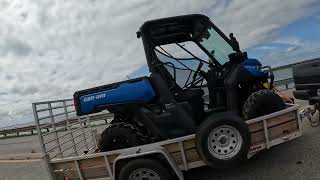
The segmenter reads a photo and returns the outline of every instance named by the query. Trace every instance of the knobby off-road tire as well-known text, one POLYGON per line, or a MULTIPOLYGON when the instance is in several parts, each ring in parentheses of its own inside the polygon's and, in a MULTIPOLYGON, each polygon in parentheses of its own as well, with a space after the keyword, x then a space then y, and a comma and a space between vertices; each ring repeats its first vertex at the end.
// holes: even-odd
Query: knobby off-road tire
POLYGON ((123 122, 118 122, 111 125, 102 132, 99 144, 99 149, 104 152, 104 151, 108 151, 126 148, 142 145, 148 143, 146 136, 142 134, 140 130, 135 126, 129 123, 123 122))
POLYGON ((285 104, 280 96, 266 89, 264 90, 260 90, 255 92, 251 94, 245 102, 243 106, 243 115, 245 119, 246 120, 254 118, 268 114, 281 110, 285 109, 285 104))
POLYGON ((198 153, 203 160, 209 165, 214 168, 219 169, 234 167, 244 161, 247 160, 247 156, 251 142, 251 138, 247 124, 238 116, 231 113, 226 112, 213 115, 210 117, 201 125, 196 134, 196 148, 198 153))

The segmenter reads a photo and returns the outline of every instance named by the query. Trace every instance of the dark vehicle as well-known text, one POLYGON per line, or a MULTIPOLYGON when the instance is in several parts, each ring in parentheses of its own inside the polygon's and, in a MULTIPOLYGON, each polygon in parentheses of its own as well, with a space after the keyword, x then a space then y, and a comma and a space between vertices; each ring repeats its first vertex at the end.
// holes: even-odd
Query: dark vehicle
POLYGON ((248 127, 245 120, 254 118, 284 109, 285 105, 282 100, 273 90, 273 74, 257 60, 248 58, 247 53, 241 51, 238 43, 232 32, 228 37, 213 24, 207 16, 195 14, 159 19, 145 22, 137 33, 138 38, 142 38, 148 66, 151 73, 150 77, 144 77, 102 86, 76 92, 74 96, 75 105, 78 116, 94 113, 105 110, 115 114, 111 125, 101 135, 100 147, 101 151, 107 151, 135 146, 196 133, 197 139, 197 150, 200 155, 209 164, 214 166, 225 167, 245 159, 249 150, 250 139, 248 127), (204 101, 206 96, 209 101, 204 101))
MULTIPOLYGON (((310 110, 312 116, 315 112, 320 110, 320 96, 319 92, 320 86, 320 59, 314 59, 312 60, 311 60, 295 64, 292 68, 293 70, 293 75, 296 91, 293 92, 293 95, 298 99, 304 100, 308 100, 310 105, 312 105, 314 108, 310 110)), ((314 126, 318 126, 318 122, 315 122, 311 121, 312 125, 314 126)), ((308 114, 307 110, 306 113, 308 114)), ((319 119, 317 120, 320 120, 320 116, 319 119)))
POLYGON ((293 69, 293 75, 296 91, 293 92, 294 96, 298 99, 307 100, 311 100, 312 103, 315 98, 319 98, 318 89, 320 89, 320 59, 315 59, 313 60, 307 61, 300 63, 294 65, 292 69, 293 69))

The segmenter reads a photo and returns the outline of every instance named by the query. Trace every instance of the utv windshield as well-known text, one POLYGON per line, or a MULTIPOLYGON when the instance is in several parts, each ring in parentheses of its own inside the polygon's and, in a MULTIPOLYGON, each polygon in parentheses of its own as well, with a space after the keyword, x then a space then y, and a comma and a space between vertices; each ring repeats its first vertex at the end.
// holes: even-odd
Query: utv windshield
POLYGON ((189 41, 171 43, 167 44, 160 45, 155 47, 155 52, 159 61, 163 63, 162 65, 164 66, 175 80, 178 85, 182 88, 197 86, 202 86, 206 84, 206 81, 199 74, 200 71, 207 72, 211 63, 211 67, 223 65, 229 61, 229 55, 236 52, 229 43, 212 26, 208 25, 208 28, 204 28, 198 31, 199 35, 197 35, 190 33, 191 37, 189 41))
POLYGON ((209 28, 203 32, 199 39, 199 43, 219 62, 222 65, 229 61, 229 59, 228 55, 229 55, 236 52, 228 42, 224 39, 221 36, 215 29, 210 26, 209 27, 209 28))

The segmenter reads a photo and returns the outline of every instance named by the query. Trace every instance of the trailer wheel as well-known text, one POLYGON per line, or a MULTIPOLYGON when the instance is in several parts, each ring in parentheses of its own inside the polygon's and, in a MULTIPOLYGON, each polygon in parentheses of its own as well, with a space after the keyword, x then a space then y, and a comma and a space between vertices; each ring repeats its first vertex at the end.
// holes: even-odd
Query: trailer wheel
POLYGON ((232 167, 246 160, 250 145, 251 141, 248 126, 242 119, 236 115, 231 113, 221 113, 209 117, 200 127, 196 134, 196 148, 198 153, 205 162, 209 165, 214 168, 227 168, 232 167))
POLYGON ((251 94, 245 102, 243 106, 243 115, 246 120, 254 118, 268 114, 284 109, 285 109, 285 104, 280 96, 266 89, 264 90, 260 90, 255 92, 251 94))
POLYGON ((119 173, 119 180, 168 180, 172 180, 175 178, 174 177, 170 170, 160 162, 155 160, 149 159, 134 159, 136 160, 132 160, 128 163, 122 167, 119 173))
POLYGON ((123 122, 118 122, 111 125, 102 132, 99 144, 99 149, 104 152, 104 151, 108 151, 120 149, 137 146, 142 145, 147 143, 147 138, 141 132, 137 127, 129 123, 123 122))

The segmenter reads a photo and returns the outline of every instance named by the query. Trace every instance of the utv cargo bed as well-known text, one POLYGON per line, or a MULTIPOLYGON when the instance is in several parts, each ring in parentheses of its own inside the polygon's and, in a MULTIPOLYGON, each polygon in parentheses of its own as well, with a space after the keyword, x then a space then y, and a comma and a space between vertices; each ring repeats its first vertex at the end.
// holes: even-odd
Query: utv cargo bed
POLYGON ((128 80, 106 85, 92 88, 75 92, 73 96, 74 97, 75 109, 78 116, 90 114, 102 111, 108 107, 116 104, 119 105, 123 103, 138 102, 148 102, 153 99, 156 95, 151 85, 148 77, 141 77, 134 79, 128 80))
MULTIPOLYGON (((95 130, 91 125, 98 119, 103 121, 108 119, 112 115, 104 113, 95 114, 88 116, 76 117, 74 107, 71 100, 61 100, 57 101, 53 101, 33 103, 34 115, 38 130, 39 137, 45 161, 52 179, 90 179, 110 177, 115 180, 122 166, 132 160, 143 158, 159 158, 165 162, 168 167, 172 170, 180 180, 183 179, 183 171, 206 165, 202 160, 196 150, 195 143, 195 135, 191 135, 159 142, 136 147, 106 152, 95 153, 97 145, 95 130), (48 128, 51 128, 49 132, 43 130, 48 128)), ((301 123, 298 111, 299 105, 287 104, 287 108, 283 110, 247 121, 251 135, 251 144, 248 159, 256 153, 260 151, 296 138, 302 135, 301 123)))

